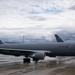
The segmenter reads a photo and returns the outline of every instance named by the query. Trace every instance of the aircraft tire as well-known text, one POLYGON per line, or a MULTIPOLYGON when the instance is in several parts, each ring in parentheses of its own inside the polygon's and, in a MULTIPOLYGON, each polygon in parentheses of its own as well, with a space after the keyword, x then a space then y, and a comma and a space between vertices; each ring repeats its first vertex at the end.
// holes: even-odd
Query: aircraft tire
POLYGON ((35 59, 32 60, 36 63, 40 60, 35 59))
POLYGON ((24 58, 23 61, 23 63, 30 63, 30 59, 28 58, 24 58))

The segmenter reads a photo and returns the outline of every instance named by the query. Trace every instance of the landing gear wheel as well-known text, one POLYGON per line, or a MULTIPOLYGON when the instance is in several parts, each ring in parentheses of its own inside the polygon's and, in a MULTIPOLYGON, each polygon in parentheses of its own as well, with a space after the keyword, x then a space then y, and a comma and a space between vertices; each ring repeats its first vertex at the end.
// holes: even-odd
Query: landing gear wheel
POLYGON ((38 60, 35 60, 35 64, 37 64, 38 60))
POLYGON ((35 59, 32 60, 36 63, 40 60, 35 59))
POLYGON ((28 58, 24 58, 23 61, 23 63, 30 63, 30 59, 28 58))

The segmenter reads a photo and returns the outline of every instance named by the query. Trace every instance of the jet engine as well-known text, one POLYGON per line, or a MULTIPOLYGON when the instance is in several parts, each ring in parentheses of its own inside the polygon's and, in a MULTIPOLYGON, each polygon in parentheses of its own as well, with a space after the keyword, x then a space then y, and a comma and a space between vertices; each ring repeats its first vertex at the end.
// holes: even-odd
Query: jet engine
POLYGON ((34 60, 43 60, 45 56, 45 53, 35 53, 31 56, 33 59, 34 60))

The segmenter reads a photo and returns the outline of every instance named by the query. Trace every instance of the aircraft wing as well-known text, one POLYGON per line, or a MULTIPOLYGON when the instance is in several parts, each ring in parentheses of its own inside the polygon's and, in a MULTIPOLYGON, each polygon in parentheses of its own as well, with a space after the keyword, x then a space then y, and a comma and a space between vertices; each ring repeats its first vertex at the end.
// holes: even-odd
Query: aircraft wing
POLYGON ((51 51, 43 50, 39 50, 41 51, 37 50, 31 50, 21 49, 17 49, 5 48, 0 48, 0 50, 11 51, 16 51, 27 52, 25 51, 30 52, 49 52, 51 51))
MULTIPOLYGON (((9 52, 16 53, 17 55, 17 53, 21 54, 22 53, 23 54, 28 53, 30 55, 36 53, 50 53, 50 51, 44 50, 31 50, 21 49, 17 49, 5 48, 0 48, 0 53, 9 53, 9 52)), ((8 54, 10 55, 12 54, 8 54)), ((14 55, 14 54, 13 53, 13 55, 14 55)))

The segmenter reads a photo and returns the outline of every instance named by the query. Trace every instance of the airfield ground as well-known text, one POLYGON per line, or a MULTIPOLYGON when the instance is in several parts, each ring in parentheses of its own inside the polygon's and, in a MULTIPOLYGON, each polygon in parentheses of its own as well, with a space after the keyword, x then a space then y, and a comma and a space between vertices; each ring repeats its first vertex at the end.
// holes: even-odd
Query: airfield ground
POLYGON ((1 55, 0 60, 0 75, 75 75, 75 57, 63 57, 61 61, 63 61, 61 63, 57 64, 55 58, 53 61, 51 57, 51 60, 40 61, 36 64, 35 65, 32 61, 30 64, 24 64, 23 65, 22 60, 19 60, 23 57, 19 58, 11 57, 9 56, 7 57, 3 55, 1 55), (2 59, 5 58, 5 60, 2 59), (18 61, 15 61, 16 60, 18 61))

